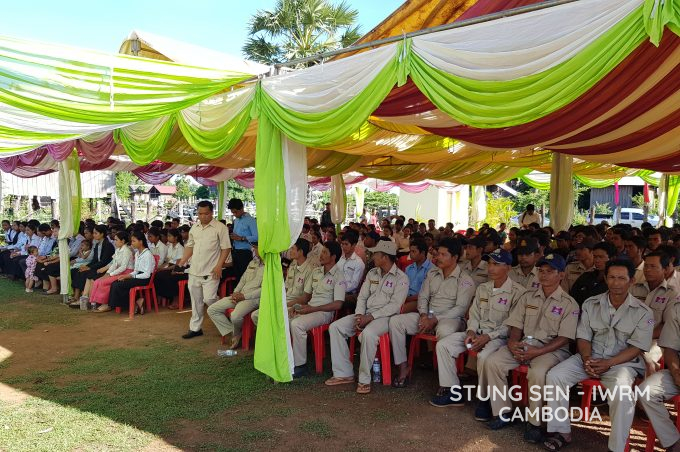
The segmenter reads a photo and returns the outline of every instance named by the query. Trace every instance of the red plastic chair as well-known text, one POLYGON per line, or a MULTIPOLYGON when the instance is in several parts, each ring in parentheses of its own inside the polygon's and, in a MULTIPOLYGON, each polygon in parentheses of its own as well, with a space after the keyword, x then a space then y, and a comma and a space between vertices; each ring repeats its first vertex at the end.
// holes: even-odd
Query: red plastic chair
MULTIPOLYGON (((391 354, 389 333, 386 333, 380 336, 378 349, 375 356, 378 357, 381 364, 382 383, 387 386, 391 385, 392 378, 391 377, 391 354)), ((351 361, 353 361, 357 335, 355 335, 350 338, 349 351, 351 361)))
POLYGON ((218 292, 221 299, 233 293, 234 283, 236 281, 236 277, 230 276, 222 280, 218 292))
MULTIPOLYGON (((408 366, 410 370, 409 376, 412 376, 414 360, 416 356, 418 356, 420 352, 420 340, 431 342, 436 345, 437 341, 436 335, 428 334, 422 334, 420 333, 412 336, 409 350, 408 359, 408 366)), ((437 362, 436 351, 433 350, 433 367, 437 370, 437 362)), ((464 366, 464 356, 461 354, 457 360, 456 365, 459 373, 463 371, 459 368, 461 367, 458 360, 462 357, 464 366)))
POLYGON ((325 332, 329 330, 330 323, 334 322, 338 317, 340 311, 335 311, 333 318, 329 323, 312 328, 309 332, 311 333, 313 350, 315 358, 315 370, 317 374, 321 374, 323 371, 323 361, 326 355, 325 344, 325 332))
POLYGON ((408 255, 404 255, 406 256, 402 256, 397 259, 397 266, 400 270, 405 271, 406 267, 412 263, 413 262, 408 255))
MULTIPOLYGON (((603 387, 601 380, 592 378, 581 381, 583 393, 581 404, 581 408, 583 413, 585 422, 587 422, 590 417, 590 413, 591 405, 592 401, 593 389, 597 387, 603 387)), ((630 450, 630 435, 627 440, 626 445, 624 450, 627 452, 630 450)), ((651 429, 651 423, 650 426, 651 429)))
MULTIPOLYGON (((133 319, 136 305, 135 302, 140 292, 146 303, 146 310, 151 311, 151 302, 153 302, 156 313, 159 311, 158 304, 154 282, 159 259, 160 256, 154 255, 155 261, 155 267, 150 277, 148 285, 142 286, 132 287, 129 292, 129 319, 133 319)), ((116 306, 115 313, 121 313, 121 308, 116 306)))
MULTIPOLYGON (((645 451, 648 452, 653 452, 655 448, 656 434, 650 421, 647 432, 647 439, 645 451)), ((680 395, 673 397, 670 401, 673 405, 677 415, 676 418, 676 427, 680 432, 680 395)))
MULTIPOLYGON (((241 339, 242 345, 242 349, 246 350, 246 351, 250 350, 250 344, 251 340, 254 336, 255 327, 251 317, 251 313, 249 313, 244 317, 242 327, 242 335, 241 339)), ((226 315, 230 315, 235 309, 231 308, 226 310, 226 315)), ((225 337, 223 335, 220 342, 224 345, 225 343, 225 337)))
POLYGON ((524 406, 528 406, 528 381, 527 377, 528 371, 528 365, 521 365, 511 370, 511 385, 520 387, 521 400, 519 401, 519 405, 524 406))
POLYGON ((178 281, 178 308, 180 311, 184 309, 184 307, 186 292, 188 283, 188 279, 186 280, 182 280, 178 281))

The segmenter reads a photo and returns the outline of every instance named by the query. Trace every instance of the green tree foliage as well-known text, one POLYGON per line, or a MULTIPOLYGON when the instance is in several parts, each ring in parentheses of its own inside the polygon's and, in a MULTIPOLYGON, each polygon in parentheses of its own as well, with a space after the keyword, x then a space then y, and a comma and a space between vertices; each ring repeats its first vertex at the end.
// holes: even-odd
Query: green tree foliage
POLYGON ((487 223, 492 227, 497 228, 500 223, 510 224, 510 219, 518 214, 517 210, 515 210, 515 203, 511 198, 499 196, 495 196, 490 193, 487 193, 487 213, 486 217, 482 223, 487 223))
POLYGON ((254 189, 245 188, 238 184, 235 180, 232 179, 227 181, 226 186, 226 198, 229 199, 233 198, 237 198, 241 199, 245 203, 255 203, 254 193, 254 189))
MULTIPOLYGON (((389 206, 393 208, 398 208, 399 202, 399 198, 397 195, 385 192, 373 191, 366 190, 364 198, 364 207, 369 214, 374 209, 386 208, 389 206)), ((330 189, 322 194, 320 205, 316 208, 323 208, 323 206, 326 202, 330 202, 330 189)), ((355 206, 355 196, 353 192, 347 193, 347 203, 351 206, 355 206)))
MULTIPOLYGON (((345 1, 335 4, 327 0, 278 0, 272 10, 259 10, 252 17, 248 26, 249 37, 242 49, 243 54, 251 60, 266 64, 273 64, 310 56, 348 46, 360 38, 360 27, 355 25, 359 12, 351 8, 345 1)), ((314 63, 299 65, 303 67, 314 63)))
POLYGON ((175 184, 177 189, 175 196, 180 200, 185 201, 190 199, 194 195, 194 191, 191 186, 188 176, 180 175, 175 180, 175 184))
POLYGON ((116 195, 119 199, 124 201, 130 199, 130 186, 140 183, 139 179, 131 172, 122 171, 116 173, 116 195))
MULTIPOLYGON (((637 208, 644 209, 645 207, 644 196, 643 192, 633 196, 632 199, 633 205, 637 208)), ((652 203, 650 203, 648 215, 658 215, 658 201, 656 197, 652 198, 652 203)))
POLYGON ((211 190, 208 187, 204 186, 200 186, 196 189, 195 193, 195 197, 198 199, 210 199, 212 196, 211 190))

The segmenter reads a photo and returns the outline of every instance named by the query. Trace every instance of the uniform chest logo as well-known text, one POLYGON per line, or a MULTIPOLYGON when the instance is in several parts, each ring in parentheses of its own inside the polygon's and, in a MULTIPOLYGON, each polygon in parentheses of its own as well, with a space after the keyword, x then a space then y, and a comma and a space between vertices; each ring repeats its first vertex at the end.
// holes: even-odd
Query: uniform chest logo
POLYGON ((384 285, 387 288, 392 288, 394 287, 394 283, 391 281, 386 281, 384 285))
POLYGON ((298 284, 299 283, 304 283, 304 278, 300 277, 297 279, 298 284))
POLYGON ((657 297, 656 296, 655 303, 659 303, 662 304, 666 303, 666 297, 657 297))
POLYGON ((540 283, 536 282, 532 282, 531 287, 532 288, 538 288, 540 285, 540 283))
POLYGON ((553 306, 551 310, 551 313, 557 315, 561 315, 563 311, 563 308, 558 306, 553 306))
POLYGON ((499 298, 498 303, 499 304, 503 305, 507 305, 508 301, 508 299, 506 298, 499 298))
POLYGON ((327 285, 331 285, 333 284, 333 280, 332 278, 328 278, 327 280, 326 278, 326 283, 327 285))

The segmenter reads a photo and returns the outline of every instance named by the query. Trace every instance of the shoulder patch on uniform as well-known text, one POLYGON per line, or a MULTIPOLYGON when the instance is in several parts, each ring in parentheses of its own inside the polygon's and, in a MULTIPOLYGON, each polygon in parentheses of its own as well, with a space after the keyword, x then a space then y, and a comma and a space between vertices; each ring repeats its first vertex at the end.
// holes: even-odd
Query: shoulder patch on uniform
POLYGON ((572 315, 578 317, 580 313, 580 310, 576 310, 572 312, 572 315))
POLYGON ((647 322, 648 324, 653 326, 655 324, 655 320, 652 318, 650 318, 647 322))
POLYGON ((654 301, 656 302, 654 303, 658 303, 662 304, 666 303, 666 297, 656 297, 654 301))
POLYGON ((460 286, 464 288, 473 287, 474 283, 468 279, 466 278, 461 281, 460 286))

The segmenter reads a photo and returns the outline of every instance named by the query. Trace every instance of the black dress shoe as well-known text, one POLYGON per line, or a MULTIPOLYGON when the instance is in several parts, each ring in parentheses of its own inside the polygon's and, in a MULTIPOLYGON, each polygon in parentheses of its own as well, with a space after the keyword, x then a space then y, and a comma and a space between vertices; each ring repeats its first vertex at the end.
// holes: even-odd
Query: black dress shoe
POLYGON ((304 377, 308 375, 308 369, 306 365, 302 365, 300 366, 296 366, 294 369, 293 378, 295 379, 304 377))
POLYGON ((189 331, 181 337, 184 339, 190 339, 194 337, 202 336, 203 335, 203 331, 201 330, 195 331, 189 330, 189 331))

